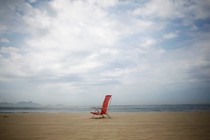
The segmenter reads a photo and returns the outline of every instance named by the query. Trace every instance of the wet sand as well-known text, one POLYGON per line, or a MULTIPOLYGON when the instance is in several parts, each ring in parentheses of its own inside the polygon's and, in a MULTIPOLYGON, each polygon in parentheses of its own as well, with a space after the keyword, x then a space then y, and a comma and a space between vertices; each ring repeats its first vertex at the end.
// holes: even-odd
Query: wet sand
POLYGON ((114 113, 110 112, 111 119, 91 119, 91 113, 0 113, 0 139, 3 140, 83 140, 103 139, 118 140, 135 140, 139 139, 146 140, 206 140, 210 138, 210 112, 160 112, 126 113, 114 113))

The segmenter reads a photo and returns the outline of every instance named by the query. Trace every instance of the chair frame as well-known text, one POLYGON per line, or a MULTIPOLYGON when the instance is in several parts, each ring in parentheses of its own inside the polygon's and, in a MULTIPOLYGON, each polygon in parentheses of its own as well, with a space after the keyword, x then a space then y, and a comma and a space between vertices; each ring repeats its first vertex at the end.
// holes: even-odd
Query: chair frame
MULTIPOLYGON (((101 108, 97 107, 93 107, 91 108, 95 110, 95 112, 89 112, 94 115, 93 116, 93 117, 91 118, 96 118, 94 116, 96 115, 99 116, 99 114, 102 118, 107 118, 103 115, 107 115, 109 119, 110 118, 112 117, 108 114, 108 109, 109 105, 111 102, 111 96, 113 95, 106 95, 103 103, 101 108), (108 106, 105 108, 103 108, 103 106, 108 106), (108 102, 105 101, 108 100, 108 102)), ((99 118, 101 117, 99 117, 97 117, 99 118)))

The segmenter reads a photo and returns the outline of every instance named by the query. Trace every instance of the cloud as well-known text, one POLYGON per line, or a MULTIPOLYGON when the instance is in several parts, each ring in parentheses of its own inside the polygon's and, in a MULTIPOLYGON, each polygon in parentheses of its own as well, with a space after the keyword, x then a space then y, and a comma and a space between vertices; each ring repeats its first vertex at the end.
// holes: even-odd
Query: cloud
POLYGON ((27 28, 26 24, 25 23, 22 19, 22 16, 26 14, 31 14, 32 10, 33 11, 32 7, 28 4, 23 1, 25 0, 17 1, 12 1, 8 0, 10 1, 1 1, 1 5, 0 8, 1 10, 0 14, 1 18, 0 25, 5 29, 3 30, 7 30, 7 32, 13 32, 11 33, 18 32, 24 32, 27 28))
POLYGON ((134 14, 144 16, 155 16, 159 17, 168 18, 173 17, 173 16, 178 14, 176 10, 175 9, 176 7, 172 4, 174 4, 173 1, 167 0, 152 0, 148 2, 143 4, 143 6, 139 8, 134 11, 134 14))
POLYGON ((151 38, 146 38, 148 39, 143 39, 142 44, 142 46, 147 46, 145 47, 150 46, 156 44, 157 41, 156 40, 151 38))
POLYGON ((0 41, 0 43, 9 43, 10 41, 6 38, 1 38, 0 41))
POLYGON ((163 38, 166 39, 172 39, 177 37, 177 35, 178 37, 177 32, 173 33, 167 33, 163 35, 163 38))
POLYGON ((151 17, 152 18, 156 17, 172 19, 177 18, 200 19, 204 19, 209 17, 208 10, 209 6, 210 6, 209 2, 208 2, 204 0, 197 2, 199 1, 189 1, 191 2, 184 0, 185 1, 180 0, 176 1, 170 0, 151 0, 151 1, 143 3, 143 6, 134 10, 134 14, 146 17, 147 16, 151 17))
MULTIPOLYGON (((189 88, 188 92, 192 89, 192 85, 200 86, 199 82, 204 82, 207 86, 209 67, 209 47, 208 30, 200 30, 204 23, 207 27, 209 17, 208 2, 184 1, 174 1, 168 0, 162 1, 156 0, 142 2, 124 1, 80 1, 55 0, 46 2, 38 1, 22 1, 18 3, 9 1, 5 1, 1 2, 1 7, 0 36, 1 40, 0 53, 0 82, 6 85, 0 92, 0 94, 6 100, 22 100, 33 99, 38 102, 49 103, 62 102, 66 104, 77 104, 81 98, 91 96, 100 97, 99 93, 105 93, 111 90, 116 97, 116 104, 122 104, 121 99, 133 96, 135 97, 125 103, 129 104, 138 104, 140 99, 143 95, 148 98, 148 102, 153 103, 149 97, 156 97, 167 96, 177 88, 184 92, 184 88, 189 88), (164 49, 170 47, 171 45, 174 49, 164 49), (198 19, 202 24, 197 24, 198 19), (192 27, 198 27, 192 31, 192 27), (19 44, 15 43, 19 40, 19 44)), ((82 104, 90 104, 87 101, 82 104)), ((92 99, 86 98, 94 103, 92 99)))

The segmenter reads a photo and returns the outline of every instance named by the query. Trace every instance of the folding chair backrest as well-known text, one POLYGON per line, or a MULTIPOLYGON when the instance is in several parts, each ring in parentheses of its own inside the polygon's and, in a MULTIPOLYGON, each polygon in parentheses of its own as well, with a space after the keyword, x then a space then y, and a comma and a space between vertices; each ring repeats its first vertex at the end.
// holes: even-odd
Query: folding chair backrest
POLYGON ((112 95, 106 95, 102 106, 101 113, 102 114, 106 114, 107 112, 109 101, 110 100, 112 95))

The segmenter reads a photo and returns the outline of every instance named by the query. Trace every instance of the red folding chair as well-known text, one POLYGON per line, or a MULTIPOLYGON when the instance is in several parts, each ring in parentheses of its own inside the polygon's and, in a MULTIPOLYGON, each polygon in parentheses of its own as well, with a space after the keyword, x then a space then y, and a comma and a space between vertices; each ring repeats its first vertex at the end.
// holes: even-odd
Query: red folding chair
POLYGON ((102 108, 92 107, 95 111, 93 112, 89 112, 94 115, 93 116, 92 118, 94 118, 95 115, 99 116, 99 115, 103 117, 101 118, 105 118, 104 114, 105 115, 106 115, 110 118, 111 118, 108 113, 108 106, 112 95, 106 95, 103 103, 102 108))

